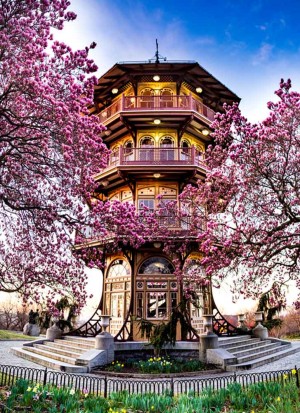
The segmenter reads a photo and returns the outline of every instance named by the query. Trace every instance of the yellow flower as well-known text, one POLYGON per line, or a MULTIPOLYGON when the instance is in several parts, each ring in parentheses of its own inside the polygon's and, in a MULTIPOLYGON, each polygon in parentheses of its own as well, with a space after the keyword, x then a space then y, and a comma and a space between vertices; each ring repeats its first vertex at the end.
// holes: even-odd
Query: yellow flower
POLYGON ((279 401, 282 399, 278 396, 276 400, 276 401, 280 402, 279 401))
POLYGON ((69 393, 70 395, 74 395, 75 394, 75 390, 73 389, 71 389, 69 393))
POLYGON ((32 391, 32 389, 33 388, 29 387, 27 389, 28 392, 32 391))
POLYGON ((152 410, 154 410, 154 406, 152 404, 151 409, 152 410))
POLYGON ((288 375, 287 374, 283 374, 283 378, 285 381, 288 377, 288 375))
POLYGON ((292 369, 291 371, 292 375, 296 375, 297 371, 296 369, 292 369))

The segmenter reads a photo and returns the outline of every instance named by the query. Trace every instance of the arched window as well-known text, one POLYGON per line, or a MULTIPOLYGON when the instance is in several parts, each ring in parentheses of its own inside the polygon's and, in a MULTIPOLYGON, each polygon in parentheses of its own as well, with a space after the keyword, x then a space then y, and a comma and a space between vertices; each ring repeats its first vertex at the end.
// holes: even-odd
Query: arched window
POLYGON ((173 107, 173 94, 172 90, 168 88, 163 88, 165 89, 161 89, 160 94, 160 107, 162 108, 166 108, 173 107))
POLYGON ((159 256, 155 256, 147 259, 143 262, 138 271, 136 286, 136 310, 137 316, 152 319, 162 319, 168 317, 172 309, 176 307, 177 303, 177 281, 173 274, 174 270, 172 263, 165 258, 159 256))
POLYGON ((191 157, 190 142, 187 140, 185 139, 181 141, 181 152, 180 156, 181 160, 187 160, 191 157))
POLYGON ((105 288, 104 313, 113 316, 110 325, 110 332, 113 336, 117 334, 122 326, 128 312, 130 303, 130 283, 131 271, 129 263, 123 259, 115 259, 111 264, 108 269, 105 281, 105 288))
POLYGON ((160 149, 161 147, 160 154, 160 159, 164 161, 173 161, 174 159, 174 148, 173 150, 174 143, 172 137, 168 136, 165 136, 161 139, 160 144, 160 149))
POLYGON ((126 141, 124 145, 124 157, 126 161, 129 161, 134 159, 133 152, 133 142, 131 141, 126 141))
POLYGON ((171 274, 175 271, 173 266, 166 258, 162 257, 152 257, 143 262, 139 270, 139 274, 171 274))
POLYGON ((144 88, 141 92, 141 107, 144 108, 153 108, 154 106, 154 98, 155 92, 153 89, 149 88, 144 88))
POLYGON ((204 158, 204 154, 203 149, 199 146, 197 145, 195 149, 195 160, 198 165, 199 165, 203 164, 204 158))
POLYGON ((140 144, 140 148, 139 152, 140 156, 140 160, 145 161, 153 161, 154 157, 154 141, 153 137, 149 136, 145 136, 141 139, 140 144))

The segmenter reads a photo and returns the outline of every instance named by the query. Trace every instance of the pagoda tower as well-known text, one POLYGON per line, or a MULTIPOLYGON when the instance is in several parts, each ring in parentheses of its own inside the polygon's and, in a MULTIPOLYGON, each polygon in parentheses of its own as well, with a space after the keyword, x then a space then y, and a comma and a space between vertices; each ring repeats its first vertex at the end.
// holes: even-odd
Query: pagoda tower
MULTIPOLYGON (((203 179, 206 173, 205 154, 207 146, 211 143, 211 126, 216 112, 222 112, 224 103, 240 102, 238 97, 195 61, 171 61, 161 59, 157 51, 155 59, 144 62, 127 62, 117 63, 100 78, 95 88, 93 113, 97 115, 106 128, 103 134, 103 141, 111 151, 107 167, 94 176, 98 185, 97 196, 102 200, 115 200, 133 203, 138 211, 145 209, 155 212, 160 198, 178 203, 178 196, 187 184, 195 185, 199 179, 203 179)), ((147 320, 156 323, 164 322, 182 298, 182 287, 174 274, 174 264, 171 257, 164 252, 164 240, 160 237, 135 249, 125 244, 116 250, 108 248, 110 241, 93 239, 91 245, 102 250, 104 263, 102 299, 97 310, 88 322, 72 333, 84 336, 95 336, 101 329, 99 321, 102 313, 111 315, 109 331, 118 340, 142 340, 137 324, 139 319, 147 320)), ((199 262, 200 257, 195 239, 189 232, 189 215, 181 223, 170 215, 161 218, 165 226, 178 237, 189 242, 185 257, 194 270, 204 271, 199 262)), ((191 324, 199 334, 203 332, 203 314, 213 313, 214 307, 211 290, 208 288, 198 292, 198 306, 190 305, 189 311, 191 324)), ((184 335, 179 326, 177 330, 177 339, 194 339, 194 335, 184 335)), ((191 270, 183 267, 185 272, 191 270)))

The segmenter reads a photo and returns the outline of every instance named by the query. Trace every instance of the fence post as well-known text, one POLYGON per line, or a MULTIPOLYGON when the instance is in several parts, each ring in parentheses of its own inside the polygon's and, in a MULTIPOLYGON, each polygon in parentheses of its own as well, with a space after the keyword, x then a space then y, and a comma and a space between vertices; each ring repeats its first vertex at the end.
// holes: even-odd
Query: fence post
POLYGON ((172 376, 171 381, 171 396, 174 397, 174 380, 172 376))
POLYGON ((236 384, 237 380, 237 376, 235 371, 234 373, 234 381, 236 384))
POLYGON ((47 368, 45 368, 44 373, 43 385, 45 386, 47 382, 47 368))
POLYGON ((107 376, 105 376, 104 379, 104 398, 107 398, 107 376))
POLYGON ((299 377, 299 372, 296 365, 295 364, 296 376, 296 384, 298 388, 300 388, 299 377))

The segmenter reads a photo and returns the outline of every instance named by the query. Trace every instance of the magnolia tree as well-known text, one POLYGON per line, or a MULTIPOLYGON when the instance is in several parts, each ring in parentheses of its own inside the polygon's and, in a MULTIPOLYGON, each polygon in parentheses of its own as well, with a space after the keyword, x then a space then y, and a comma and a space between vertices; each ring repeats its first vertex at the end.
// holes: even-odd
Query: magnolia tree
POLYGON ((66 45, 55 40, 55 31, 63 29, 65 22, 76 19, 74 13, 67 11, 70 2, 63 0, 11 0, 1 2, 0 15, 0 41, 1 45, 0 62, 0 191, 0 291, 21 293, 25 299, 31 297, 38 302, 42 291, 46 294, 49 307, 56 299, 57 293, 68 290, 82 306, 85 301, 85 277, 83 271, 83 261, 71 252, 74 230, 86 220, 83 205, 90 200, 94 187, 93 175, 106 164, 107 152, 99 136, 102 129, 97 118, 89 115, 87 108, 92 102, 96 79, 91 75, 97 68, 87 55, 95 43, 83 50, 73 51, 66 45))
POLYGON ((196 212, 194 226, 198 227, 198 239, 203 256, 202 262, 208 274, 217 282, 230 275, 236 290, 246 296, 257 296, 266 290, 270 291, 271 305, 284 306, 283 286, 294 280, 299 290, 300 284, 299 270, 300 263, 300 94, 291 90, 291 81, 281 81, 280 89, 275 92, 278 97, 277 103, 268 103, 270 113, 267 119, 260 124, 251 124, 242 116, 237 106, 225 107, 225 113, 218 115, 214 123, 214 145, 210 147, 207 153, 208 172, 204 182, 200 181, 196 188, 189 185, 181 195, 182 201, 190 203, 196 212))

